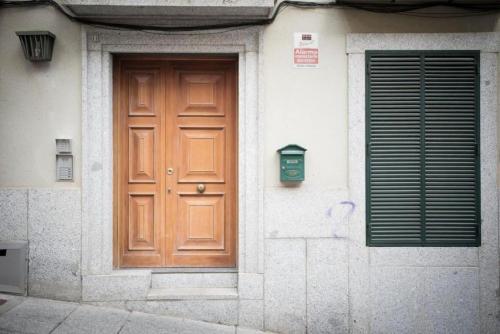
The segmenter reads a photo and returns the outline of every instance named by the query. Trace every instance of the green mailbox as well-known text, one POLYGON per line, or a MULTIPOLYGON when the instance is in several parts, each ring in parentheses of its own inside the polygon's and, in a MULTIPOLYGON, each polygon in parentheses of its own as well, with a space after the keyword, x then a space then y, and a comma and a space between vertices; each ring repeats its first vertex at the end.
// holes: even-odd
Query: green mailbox
POLYGON ((296 182, 304 180, 305 172, 304 162, 305 154, 306 149, 298 145, 291 144, 281 148, 277 151, 280 155, 280 182, 296 182))

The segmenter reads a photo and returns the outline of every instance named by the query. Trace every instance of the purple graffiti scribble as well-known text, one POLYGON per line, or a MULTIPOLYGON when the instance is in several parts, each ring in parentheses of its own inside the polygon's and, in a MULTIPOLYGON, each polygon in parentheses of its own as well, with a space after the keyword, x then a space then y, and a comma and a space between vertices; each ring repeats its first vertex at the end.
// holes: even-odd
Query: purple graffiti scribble
MULTIPOLYGON (((344 201, 338 203, 340 204, 343 205, 349 205, 350 207, 349 211, 348 211, 347 215, 351 215, 355 210, 356 206, 354 202, 349 200, 344 201)), ((326 216, 330 218, 334 217, 333 216, 333 207, 329 207, 326 211, 326 216)))
POLYGON ((333 208, 331 207, 326 211, 326 215, 329 217, 332 217, 332 212, 333 208))
POLYGON ((345 205, 350 205, 351 207, 348 213, 348 215, 352 214, 354 211, 356 207, 355 203, 352 201, 346 200, 348 201, 343 201, 339 203, 345 205))

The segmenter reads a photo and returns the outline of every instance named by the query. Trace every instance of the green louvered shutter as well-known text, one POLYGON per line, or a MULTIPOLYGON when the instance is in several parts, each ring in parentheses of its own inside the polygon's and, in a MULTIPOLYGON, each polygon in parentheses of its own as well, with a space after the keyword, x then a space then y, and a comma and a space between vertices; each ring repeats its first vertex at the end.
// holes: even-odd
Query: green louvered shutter
POLYGON ((479 55, 476 51, 447 54, 427 54, 424 59, 425 146, 425 242, 429 245, 480 245, 480 207, 479 130, 479 78, 478 71, 479 55))
POLYGON ((480 244, 480 216, 479 123, 479 77, 478 72, 479 52, 444 52, 432 51, 402 52, 392 51, 384 52, 370 51, 366 54, 367 63, 366 91, 367 123, 367 244, 371 246, 476 246, 480 244))
POLYGON ((421 110, 421 60, 418 55, 404 54, 371 54, 367 55, 368 66, 367 85, 367 187, 368 237, 369 245, 382 245, 395 244, 408 245, 421 243, 422 200, 421 196, 422 176, 421 155, 422 151, 421 110))

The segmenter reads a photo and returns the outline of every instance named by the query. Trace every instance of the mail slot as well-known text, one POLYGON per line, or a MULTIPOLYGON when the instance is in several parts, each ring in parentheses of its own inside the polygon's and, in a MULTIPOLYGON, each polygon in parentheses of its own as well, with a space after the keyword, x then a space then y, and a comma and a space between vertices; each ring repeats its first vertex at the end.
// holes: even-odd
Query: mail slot
POLYGON ((281 148, 277 151, 280 155, 280 182, 298 182, 304 180, 305 172, 305 166, 304 162, 305 154, 306 149, 298 145, 291 144, 281 148))

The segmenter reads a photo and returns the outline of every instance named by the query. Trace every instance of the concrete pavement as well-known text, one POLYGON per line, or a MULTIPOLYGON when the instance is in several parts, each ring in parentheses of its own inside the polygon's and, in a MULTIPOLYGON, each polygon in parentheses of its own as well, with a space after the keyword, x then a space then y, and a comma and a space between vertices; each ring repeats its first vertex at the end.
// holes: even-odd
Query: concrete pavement
POLYGON ((230 326, 166 316, 148 314, 117 309, 44 299, 0 294, 0 334, 109 334, 168 334, 172 333, 191 334, 219 333, 224 334, 250 334, 265 333, 256 330, 234 326, 230 326))

